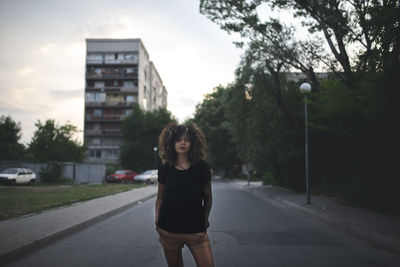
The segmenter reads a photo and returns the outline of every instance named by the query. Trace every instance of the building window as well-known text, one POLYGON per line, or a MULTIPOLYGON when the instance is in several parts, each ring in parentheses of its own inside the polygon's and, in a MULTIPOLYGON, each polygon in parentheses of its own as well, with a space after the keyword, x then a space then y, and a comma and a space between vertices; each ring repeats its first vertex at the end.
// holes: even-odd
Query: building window
POLYGON ((114 150, 114 149, 112 150, 107 150, 106 155, 107 159, 118 159, 119 155, 119 154, 118 150, 114 150))
POLYGON ((138 56, 137 54, 125 54, 124 57, 125 60, 137 60, 138 56))
POLYGON ((133 81, 124 81, 123 83, 123 87, 127 87, 132 88, 134 87, 134 85, 133 81))
POLYGON ((118 54, 116 52, 114 55, 114 59, 117 60, 118 58, 118 54))
POLYGON ((86 101, 91 102, 104 102, 105 100, 105 93, 86 93, 86 101))
POLYGON ((89 157, 95 159, 101 159, 101 150, 89 150, 89 157))
POLYGON ((134 96, 132 95, 127 95, 125 101, 128 102, 134 102, 134 96))
POLYGON ((92 144, 100 144, 101 142, 102 141, 98 138, 94 138, 96 139, 92 139, 92 144))
POLYGON ((102 114, 102 110, 100 109, 94 109, 93 114, 95 116, 101 116, 102 114))
POLYGON ((95 81, 94 87, 97 88, 103 88, 104 86, 104 81, 95 81))

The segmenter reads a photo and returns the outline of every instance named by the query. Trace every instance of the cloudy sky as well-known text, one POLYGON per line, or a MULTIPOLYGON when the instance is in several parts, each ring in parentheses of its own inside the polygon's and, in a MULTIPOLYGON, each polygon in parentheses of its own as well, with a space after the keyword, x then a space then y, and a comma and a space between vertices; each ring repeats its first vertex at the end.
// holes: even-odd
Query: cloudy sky
MULTIPOLYGON (((26 144, 30 141, 35 128, 34 123, 38 120, 54 119, 62 125, 68 121, 82 130, 84 114, 85 38, 141 38, 168 91, 168 109, 182 121, 193 114, 196 104, 202 101, 203 95, 211 92, 214 87, 220 84, 225 85, 234 80, 234 71, 239 62, 242 51, 231 43, 235 39, 198 12, 199 0, 68 0, 0 0, 0 115, 10 115, 15 121, 20 122, 23 130, 22 142, 26 144)), ((82 140, 82 132, 76 139, 82 140)))

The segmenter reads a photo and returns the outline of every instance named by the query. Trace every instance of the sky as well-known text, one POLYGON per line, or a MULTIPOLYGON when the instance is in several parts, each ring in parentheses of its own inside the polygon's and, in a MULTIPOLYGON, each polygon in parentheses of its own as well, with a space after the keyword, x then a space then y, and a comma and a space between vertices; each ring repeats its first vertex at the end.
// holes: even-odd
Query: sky
MULTIPOLYGON (((0 0, 0 115, 10 116, 17 122, 21 122, 22 134, 21 142, 25 144, 29 143, 36 128, 34 124, 39 120, 44 123, 47 119, 53 119, 61 125, 68 122, 83 130, 85 71, 85 38, 140 38, 149 54, 159 73, 168 92, 168 110, 182 122, 193 115, 196 105, 202 101, 204 95, 212 92, 213 88, 219 85, 226 85, 234 80, 234 72, 240 61, 242 50, 234 46, 232 42, 238 39, 222 30, 215 24, 199 13, 199 0, 73 0, 0 0)), ((83 131, 76 136, 77 141, 83 142, 83 131)))

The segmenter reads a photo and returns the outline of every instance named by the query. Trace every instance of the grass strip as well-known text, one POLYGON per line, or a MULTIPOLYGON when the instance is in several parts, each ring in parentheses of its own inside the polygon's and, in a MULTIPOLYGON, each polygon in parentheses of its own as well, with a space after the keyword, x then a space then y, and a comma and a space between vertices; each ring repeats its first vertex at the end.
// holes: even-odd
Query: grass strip
POLYGON ((26 186, 0 187, 0 220, 3 220, 17 217, 28 214, 41 212, 53 208, 72 204, 76 202, 84 201, 105 196, 127 191, 143 186, 143 184, 112 184, 90 185, 58 185, 36 186, 26 186))

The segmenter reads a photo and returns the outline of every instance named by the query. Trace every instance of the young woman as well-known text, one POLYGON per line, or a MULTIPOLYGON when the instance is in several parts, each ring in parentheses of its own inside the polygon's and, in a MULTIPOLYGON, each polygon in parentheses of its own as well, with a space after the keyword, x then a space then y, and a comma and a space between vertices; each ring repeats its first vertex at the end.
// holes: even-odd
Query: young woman
POLYGON ((159 154, 163 163, 158 172, 158 191, 155 209, 155 223, 168 265, 179 267, 183 266, 182 249, 184 245, 188 247, 198 267, 209 267, 214 265, 210 242, 207 232, 209 225, 208 220, 212 204, 211 173, 208 164, 204 161, 206 144, 204 135, 194 123, 187 126, 173 124, 169 124, 162 132, 159 138, 159 154))

